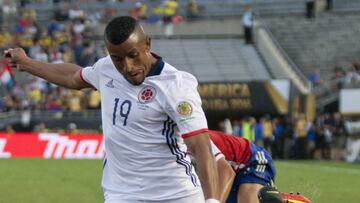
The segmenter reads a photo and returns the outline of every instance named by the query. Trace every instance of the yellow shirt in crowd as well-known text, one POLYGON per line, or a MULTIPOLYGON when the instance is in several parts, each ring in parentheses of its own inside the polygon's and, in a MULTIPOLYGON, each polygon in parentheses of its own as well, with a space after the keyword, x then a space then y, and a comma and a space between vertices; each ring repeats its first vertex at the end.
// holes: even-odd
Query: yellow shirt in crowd
POLYGON ((11 37, 10 33, 6 32, 2 33, 0 33, 0 46, 6 46, 7 44, 12 42, 12 35, 11 37))
POLYGON ((140 11, 139 16, 146 16, 147 11, 147 7, 146 4, 142 4, 140 8, 140 11))
POLYGON ((164 6, 163 13, 166 16, 172 16, 176 14, 177 6, 178 8, 178 3, 176 1, 170 0, 171 1, 167 1, 164 6))
POLYGON ((272 123, 269 121, 265 121, 263 124, 263 133, 265 138, 271 138, 273 135, 273 130, 272 123))
POLYGON ((93 90, 90 92, 89 99, 89 106, 93 108, 97 108, 100 104, 101 96, 100 97, 100 92, 98 91, 93 90))
POLYGON ((81 91, 72 90, 71 93, 72 94, 69 94, 68 102, 70 111, 74 112, 78 112, 81 111, 81 99, 83 95, 81 91))
POLYGON ((29 98, 33 101, 37 103, 38 102, 41 100, 41 93, 40 89, 34 88, 32 88, 29 92, 29 98))
POLYGON ((297 138, 298 137, 305 137, 306 135, 306 121, 305 119, 301 119, 297 121, 296 124, 295 129, 297 138))

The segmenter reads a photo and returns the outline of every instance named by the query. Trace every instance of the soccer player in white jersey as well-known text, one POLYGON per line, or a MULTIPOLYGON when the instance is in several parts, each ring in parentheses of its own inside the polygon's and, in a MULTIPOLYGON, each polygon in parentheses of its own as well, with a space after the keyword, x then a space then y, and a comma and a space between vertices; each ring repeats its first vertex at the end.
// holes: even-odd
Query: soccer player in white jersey
POLYGON ((218 203, 217 169, 211 150, 209 136, 207 132, 207 122, 201 106, 201 100, 197 90, 197 81, 191 74, 180 71, 165 62, 158 56, 150 52, 151 40, 144 32, 142 28, 135 19, 127 16, 114 18, 105 28, 105 42, 109 55, 99 60, 91 67, 82 68, 74 64, 53 64, 45 63, 29 58, 21 48, 9 49, 4 52, 4 56, 9 59, 11 66, 43 78, 58 85, 73 89, 79 89, 93 87, 100 91, 101 97, 102 122, 106 154, 104 166, 102 185, 106 203, 198 203, 218 203), (197 161, 199 180, 186 153, 188 147, 197 161))

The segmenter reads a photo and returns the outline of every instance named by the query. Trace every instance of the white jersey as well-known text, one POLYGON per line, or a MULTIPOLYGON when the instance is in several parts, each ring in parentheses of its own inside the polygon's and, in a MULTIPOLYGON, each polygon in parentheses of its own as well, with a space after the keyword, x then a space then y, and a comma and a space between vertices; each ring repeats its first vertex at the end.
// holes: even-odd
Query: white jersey
POLYGON ((99 60, 94 66, 82 69, 81 76, 83 80, 92 85, 101 92, 101 103, 103 131, 106 155, 104 162, 104 168, 102 184, 106 197, 106 192, 122 196, 126 199, 133 200, 166 200, 184 197, 196 193, 201 189, 199 180, 190 161, 190 157, 186 154, 187 148, 182 138, 207 131, 207 122, 201 106, 201 100, 197 90, 197 80, 190 74, 176 69, 158 58, 154 68, 141 85, 135 86, 129 83, 116 69, 109 56, 99 60))

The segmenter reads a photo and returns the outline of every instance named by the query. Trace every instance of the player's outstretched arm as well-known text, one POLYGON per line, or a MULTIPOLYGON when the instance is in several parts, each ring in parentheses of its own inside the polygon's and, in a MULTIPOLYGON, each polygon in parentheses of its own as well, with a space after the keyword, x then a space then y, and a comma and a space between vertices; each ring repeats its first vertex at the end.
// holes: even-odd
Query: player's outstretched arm
POLYGON ((208 133, 201 133, 184 139, 186 144, 196 160, 197 166, 197 171, 201 182, 204 195, 206 200, 210 199, 219 200, 218 185, 218 174, 214 156, 213 156, 210 145, 210 141, 208 133))
POLYGON ((81 79, 80 74, 81 67, 77 65, 73 64, 66 63, 62 64, 55 64, 47 63, 35 60, 27 56, 25 52, 22 48, 15 48, 13 49, 9 49, 3 52, 3 56, 8 59, 12 68, 16 68, 21 71, 25 71, 31 74, 42 78, 52 83, 65 87, 73 89, 79 89, 88 87, 92 87, 81 79))
POLYGON ((226 158, 222 158, 218 160, 217 161, 218 172, 219 182, 219 187, 220 199, 219 199, 221 203, 225 203, 226 200, 229 194, 232 187, 233 181, 235 177, 235 173, 234 171, 229 164, 225 159, 226 158))

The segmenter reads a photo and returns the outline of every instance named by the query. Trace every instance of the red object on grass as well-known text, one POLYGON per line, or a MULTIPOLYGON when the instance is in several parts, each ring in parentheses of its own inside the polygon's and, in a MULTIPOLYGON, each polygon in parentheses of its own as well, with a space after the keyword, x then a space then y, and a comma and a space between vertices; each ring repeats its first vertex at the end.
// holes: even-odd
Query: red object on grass
POLYGON ((289 193, 280 192, 279 194, 282 198, 284 201, 284 203, 311 203, 311 201, 309 199, 302 195, 298 193, 297 194, 289 193))

